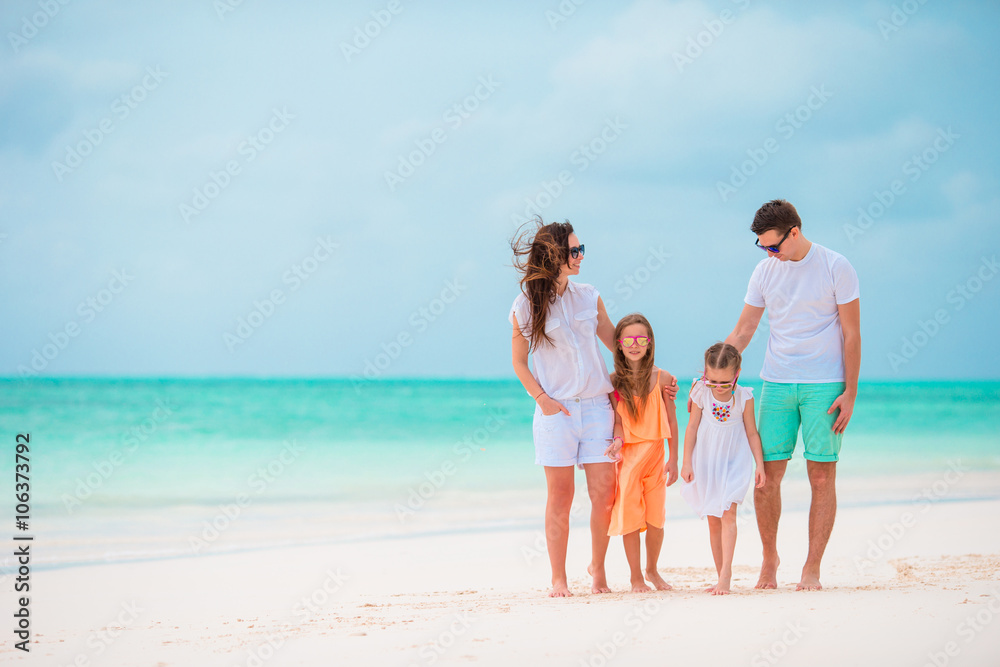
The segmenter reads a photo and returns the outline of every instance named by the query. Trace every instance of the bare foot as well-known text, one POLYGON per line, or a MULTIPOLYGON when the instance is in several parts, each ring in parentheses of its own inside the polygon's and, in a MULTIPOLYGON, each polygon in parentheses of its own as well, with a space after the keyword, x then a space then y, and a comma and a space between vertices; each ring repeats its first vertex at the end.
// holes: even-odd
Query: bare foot
POLYGON ((762 563, 759 579, 754 589, 777 589, 776 572, 780 561, 776 556, 773 562, 766 560, 762 563))
POLYGON ((796 591, 809 590, 807 591, 821 590, 822 586, 819 579, 819 572, 817 571, 808 570, 804 567, 800 581, 796 587, 796 591))
POLYGON ((656 590, 663 591, 668 591, 674 588, 661 577, 657 570, 646 570, 646 579, 653 584, 656 590))
POLYGON ((592 593, 597 594, 606 593, 610 593, 611 591, 606 581, 606 574, 603 566, 596 569, 592 563, 588 568, 588 572, 593 578, 592 593))
POLYGON ((555 581, 549 594, 549 597, 569 597, 573 595, 569 589, 565 581, 555 581))
POLYGON ((715 595, 728 595, 731 591, 731 579, 727 578, 723 579, 721 576, 719 582, 713 587, 712 594, 715 595))
POLYGON ((703 590, 705 591, 704 592, 712 594, 714 594, 716 589, 716 585, 712 585, 703 590))
POLYGON ((640 578, 637 580, 633 579, 631 582, 632 586, 631 591, 634 593, 639 593, 650 592, 652 589, 645 583, 644 579, 640 578))

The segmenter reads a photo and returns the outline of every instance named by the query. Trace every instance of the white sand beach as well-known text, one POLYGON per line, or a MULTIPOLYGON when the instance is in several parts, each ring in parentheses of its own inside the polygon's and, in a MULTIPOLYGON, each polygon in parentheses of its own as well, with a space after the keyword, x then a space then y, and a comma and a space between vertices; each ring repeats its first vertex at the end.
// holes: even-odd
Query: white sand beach
MULTIPOLYGON (((695 519, 668 521, 661 571, 676 589, 671 592, 591 594, 585 574, 590 543, 586 526, 573 526, 569 562, 574 598, 547 599, 548 566, 538 531, 492 531, 255 550, 241 553, 69 567, 33 572, 31 604, 33 633, 30 655, 14 649, 10 638, 0 648, 0 662, 11 664, 100 666, 303 665, 562 664, 566 665, 657 664, 678 661, 692 665, 995 665, 1000 651, 1000 534, 996 529, 1000 500, 892 505, 842 509, 824 562, 824 592, 796 592, 794 588, 805 553, 807 514, 786 511, 778 535, 783 562, 777 591, 754 591, 761 546, 753 523, 740 523, 733 596, 713 597, 701 592, 714 578, 705 524, 695 519)), ((628 573, 620 541, 613 540, 607 564, 610 584, 615 591, 627 591, 628 573)))

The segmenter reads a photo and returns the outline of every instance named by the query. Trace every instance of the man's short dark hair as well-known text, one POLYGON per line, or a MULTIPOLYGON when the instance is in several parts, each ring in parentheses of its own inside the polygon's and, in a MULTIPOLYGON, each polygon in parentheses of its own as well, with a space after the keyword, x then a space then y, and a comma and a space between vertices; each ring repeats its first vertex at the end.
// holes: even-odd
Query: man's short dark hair
POLYGON ((759 208, 754 217, 750 230, 758 236, 770 230, 775 230, 780 234, 785 234, 793 227, 801 227, 801 220, 794 206, 786 200, 776 199, 766 203, 759 208))

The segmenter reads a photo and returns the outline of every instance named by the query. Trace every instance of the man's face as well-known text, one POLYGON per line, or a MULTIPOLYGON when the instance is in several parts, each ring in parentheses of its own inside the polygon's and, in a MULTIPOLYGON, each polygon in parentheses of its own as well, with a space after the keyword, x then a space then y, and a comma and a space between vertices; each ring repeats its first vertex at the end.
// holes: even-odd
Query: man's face
POLYGON ((787 235, 776 230, 769 230, 758 236, 758 243, 762 246, 778 247, 778 252, 774 252, 768 248, 766 251, 768 256, 777 258, 781 261, 787 261, 794 253, 799 235, 797 227, 792 227, 789 231, 787 235))

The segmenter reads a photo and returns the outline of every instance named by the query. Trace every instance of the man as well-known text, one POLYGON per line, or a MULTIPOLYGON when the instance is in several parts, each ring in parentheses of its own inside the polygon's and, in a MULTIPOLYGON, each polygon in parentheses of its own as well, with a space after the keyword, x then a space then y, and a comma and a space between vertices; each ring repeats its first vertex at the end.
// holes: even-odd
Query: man
POLYGON ((800 426, 812 495, 809 516, 809 552, 796 590, 820 590, 820 563, 833 527, 836 510, 835 477, 843 433, 854 411, 861 357, 859 283, 855 271, 845 257, 805 238, 797 210, 786 200, 773 200, 763 205, 756 213, 750 230, 757 234, 757 245, 769 255, 757 265, 750 279, 744 308, 734 330, 725 341, 743 352, 752 338, 766 308, 769 315, 770 332, 761 375, 764 385, 760 400, 758 425, 763 447, 767 483, 754 493, 758 526, 763 546, 763 561, 757 589, 777 588, 776 572, 779 564, 776 541, 781 508, 780 483, 795 447, 800 426))

